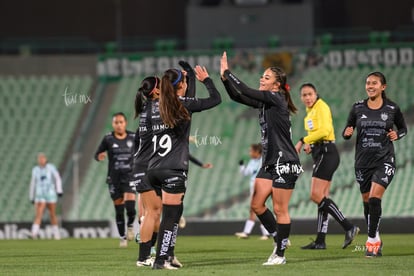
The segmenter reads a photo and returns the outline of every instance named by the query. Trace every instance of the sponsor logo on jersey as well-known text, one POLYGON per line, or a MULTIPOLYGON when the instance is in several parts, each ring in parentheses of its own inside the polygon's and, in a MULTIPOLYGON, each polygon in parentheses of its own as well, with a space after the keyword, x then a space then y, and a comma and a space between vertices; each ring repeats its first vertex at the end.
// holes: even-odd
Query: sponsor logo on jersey
POLYGON ((112 148, 119 148, 119 145, 115 143, 112 145, 112 148))
POLYGON ((381 118, 384 122, 385 121, 388 119, 388 114, 384 112, 385 113, 381 113, 381 118))
POLYGON ((133 141, 129 140, 128 139, 127 143, 126 143, 129 148, 131 148, 133 145, 133 141))
POLYGON ((367 119, 368 117, 364 114, 362 114, 361 119, 367 119))
POLYGON ((388 184, 389 180, 387 176, 383 177, 385 178, 381 178, 381 179, 384 183, 388 184))

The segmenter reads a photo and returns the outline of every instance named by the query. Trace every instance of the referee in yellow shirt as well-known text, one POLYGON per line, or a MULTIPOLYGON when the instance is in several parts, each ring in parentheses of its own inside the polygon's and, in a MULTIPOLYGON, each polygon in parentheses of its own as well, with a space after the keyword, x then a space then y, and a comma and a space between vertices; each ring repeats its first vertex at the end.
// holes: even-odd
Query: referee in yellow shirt
POLYGON ((314 85, 310 83, 306 83, 300 87, 301 99, 306 107, 307 114, 304 120, 305 129, 309 135, 302 138, 296 145, 296 149, 299 154, 303 147, 304 153, 312 154, 313 163, 313 170, 311 186, 311 200, 318 205, 317 230, 317 236, 316 240, 307 245, 302 247, 302 249, 326 249, 325 237, 328 229, 328 213, 343 227, 345 234, 345 239, 342 248, 344 249, 351 244, 355 237, 359 232, 359 228, 348 221, 332 199, 328 198, 331 181, 334 173, 338 167, 340 160, 338 152, 335 143, 335 138, 331 112, 329 106, 320 98, 314 85))

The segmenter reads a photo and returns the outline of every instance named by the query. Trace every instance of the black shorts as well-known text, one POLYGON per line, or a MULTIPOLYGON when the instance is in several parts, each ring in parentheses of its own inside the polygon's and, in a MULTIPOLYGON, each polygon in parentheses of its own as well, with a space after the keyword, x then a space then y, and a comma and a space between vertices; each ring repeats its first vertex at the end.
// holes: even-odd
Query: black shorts
POLYGON ((287 163, 282 163, 275 165, 271 165, 266 167, 266 171, 272 175, 273 184, 272 185, 273 188, 288 189, 294 189, 297 180, 299 176, 303 171, 302 165, 298 162, 289 162, 287 163))
POLYGON ((335 172, 339 165, 340 161, 339 153, 335 144, 333 143, 329 143, 325 144, 325 143, 312 145, 313 170, 312 177, 314 177, 329 181, 331 181, 335 172))
POLYGON ((371 189, 372 182, 378 183, 386 189, 390 184, 395 174, 395 170, 396 170, 394 162, 386 162, 374 168, 355 168, 356 179, 360 186, 360 193, 368 193, 371 189))
POLYGON ((261 168, 257 174, 256 176, 256 180, 258 178, 264 179, 273 180, 272 175, 263 168, 261 168))
POLYGON ((168 193, 174 194, 185 193, 187 184, 187 171, 182 170, 160 169, 151 169, 147 171, 147 177, 151 186, 156 191, 157 195, 161 195, 161 191, 164 191, 168 193))
POLYGON ((142 167, 140 168, 134 168, 134 171, 131 176, 130 183, 132 183, 135 187, 137 192, 140 193, 150 191, 155 189, 149 184, 149 181, 146 175, 146 167, 142 167))
POLYGON ((124 193, 131 193, 136 194, 135 185, 130 184, 130 172, 122 172, 120 173, 114 173, 111 175, 107 177, 107 182, 110 195, 113 201, 120 198, 124 198, 124 193))

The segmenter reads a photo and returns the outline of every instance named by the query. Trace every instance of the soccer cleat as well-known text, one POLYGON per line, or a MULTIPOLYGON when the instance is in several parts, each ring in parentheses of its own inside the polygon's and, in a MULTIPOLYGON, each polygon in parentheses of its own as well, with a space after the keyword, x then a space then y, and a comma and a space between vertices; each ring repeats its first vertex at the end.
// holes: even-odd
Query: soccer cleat
POLYGON ((321 243, 317 243, 314 241, 313 241, 307 245, 301 247, 301 249, 315 249, 317 250, 322 249, 326 249, 326 245, 325 242, 321 243))
POLYGON ((160 264, 155 262, 154 263, 152 267, 154 269, 162 269, 173 270, 177 270, 178 268, 173 266, 167 261, 165 261, 164 264, 160 264))
POLYGON ((149 266, 153 266, 154 262, 154 258, 150 257, 149 257, 143 261, 139 261, 139 259, 136 263, 137 268, 138 267, 149 266))
POLYGON ((246 239, 250 236, 249 235, 243 232, 237 232, 236 231, 235 236, 241 239, 246 239))
POLYGON ((377 253, 377 257, 381 257, 382 255, 383 242, 381 240, 381 243, 377 253))
POLYGON ((129 241, 133 241, 135 237, 134 231, 133 227, 128 227, 127 230, 127 240, 129 241))
POLYGON ((271 254, 268 258, 267 262, 264 263, 268 263, 271 262, 275 257, 276 259, 277 254, 276 256, 277 246, 277 245, 278 244, 274 243, 274 248, 271 254))
POLYGON ((121 239, 119 245, 120 248, 127 248, 128 244, 127 240, 125 239, 121 239))
POLYGON ((168 258, 168 262, 169 262, 171 266, 178 268, 182 268, 183 266, 175 256, 171 256, 168 258))
MULTIPOLYGON (((379 252, 381 247, 382 247, 382 242, 380 241, 376 241, 378 242, 372 243, 367 241, 366 243, 366 247, 365 256, 369 258, 371 257, 375 257, 379 256, 378 253, 379 252)), ((382 255, 382 248, 381 250, 381 257, 382 255)))
POLYGON ((284 257, 277 256, 276 254, 272 254, 271 257, 269 257, 268 261, 262 264, 265 266, 281 265, 286 264, 286 258, 284 257))
POLYGON ((355 226, 353 226, 350 230, 346 231, 345 235, 345 239, 342 248, 343 249, 347 248, 352 242, 358 234, 360 230, 359 227, 355 226))
POLYGON ((260 240, 267 240, 270 238, 266 235, 262 235, 260 238, 260 240))

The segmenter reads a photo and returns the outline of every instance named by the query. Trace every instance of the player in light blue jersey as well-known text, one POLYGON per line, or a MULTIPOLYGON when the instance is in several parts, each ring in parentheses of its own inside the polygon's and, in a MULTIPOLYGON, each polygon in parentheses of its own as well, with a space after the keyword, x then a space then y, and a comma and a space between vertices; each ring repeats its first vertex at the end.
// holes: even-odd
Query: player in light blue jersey
MULTIPOLYGON (((249 154, 251 159, 249 161, 247 165, 244 165, 244 161, 241 159, 239 163, 240 167, 240 172, 245 176, 250 176, 250 197, 252 197, 254 192, 254 186, 256 177, 262 165, 262 148, 261 144, 251 144, 249 154)), ((246 220, 243 232, 238 232, 234 234, 240 238, 246 238, 250 235, 255 224, 256 216, 253 210, 250 208, 250 215, 248 220, 246 220)), ((269 234, 262 224, 260 226, 262 234, 261 239, 267 241, 269 234)))
POLYGON ((62 183, 61 178, 55 166, 47 162, 47 156, 43 153, 39 153, 37 157, 38 165, 33 168, 31 177, 29 199, 35 206, 35 218, 32 227, 32 238, 36 239, 38 237, 41 221, 46 207, 49 211, 50 217, 50 221, 52 225, 54 239, 60 239, 57 216, 56 218, 56 208, 57 198, 63 196, 62 183))

